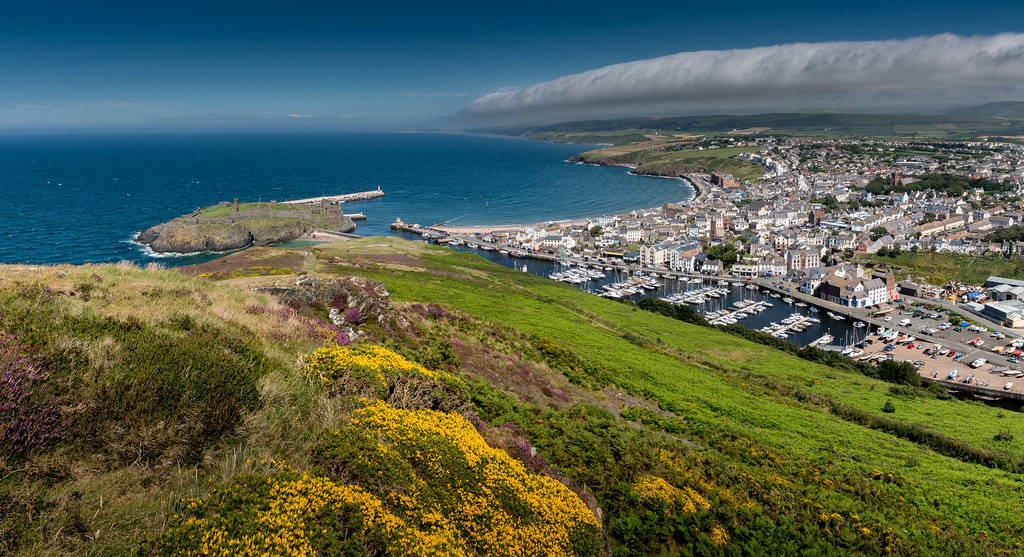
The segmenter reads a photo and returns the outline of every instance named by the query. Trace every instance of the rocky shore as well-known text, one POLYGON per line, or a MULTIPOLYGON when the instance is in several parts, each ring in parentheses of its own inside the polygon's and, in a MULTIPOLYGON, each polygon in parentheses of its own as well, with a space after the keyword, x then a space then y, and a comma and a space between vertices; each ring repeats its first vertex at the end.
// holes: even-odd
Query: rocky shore
POLYGON ((342 216, 331 222, 315 222, 298 218, 276 218, 272 217, 241 220, 237 222, 191 224, 186 218, 180 218, 150 227, 137 236, 136 241, 150 247, 153 251, 161 253, 185 253, 229 251, 254 246, 264 246, 296 240, 306 235, 321 232, 350 232, 356 228, 350 217, 342 216))

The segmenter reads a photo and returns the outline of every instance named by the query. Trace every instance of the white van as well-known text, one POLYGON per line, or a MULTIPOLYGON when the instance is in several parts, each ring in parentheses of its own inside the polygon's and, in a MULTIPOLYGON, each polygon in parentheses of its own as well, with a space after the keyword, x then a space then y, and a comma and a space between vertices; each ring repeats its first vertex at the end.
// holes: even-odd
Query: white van
POLYGON ((899 326, 904 327, 910 326, 911 324, 911 320, 909 319, 903 319, 903 320, 899 322, 899 326))

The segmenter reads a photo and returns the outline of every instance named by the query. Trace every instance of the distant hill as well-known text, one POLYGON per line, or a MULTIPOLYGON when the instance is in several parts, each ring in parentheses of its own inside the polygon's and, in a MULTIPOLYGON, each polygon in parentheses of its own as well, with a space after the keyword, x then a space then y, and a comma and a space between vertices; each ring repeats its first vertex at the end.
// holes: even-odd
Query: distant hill
POLYGON ((1020 119, 1024 119, 1024 101, 1001 101, 975 106, 955 108, 943 111, 945 114, 990 117, 997 118, 1020 119))
POLYGON ((620 144, 625 141, 636 141, 645 134, 694 134, 727 133, 739 135, 766 133, 777 135, 823 136, 904 137, 962 138, 993 134, 1004 135, 1024 135, 1024 121, 1007 123, 1008 114, 1016 110, 1024 117, 1024 103, 994 103, 965 110, 990 110, 999 112, 999 116, 969 113, 957 114, 881 114, 829 112, 777 113, 750 115, 708 115, 657 117, 641 117, 568 122, 544 125, 478 129, 473 131, 556 141, 608 143, 620 144))

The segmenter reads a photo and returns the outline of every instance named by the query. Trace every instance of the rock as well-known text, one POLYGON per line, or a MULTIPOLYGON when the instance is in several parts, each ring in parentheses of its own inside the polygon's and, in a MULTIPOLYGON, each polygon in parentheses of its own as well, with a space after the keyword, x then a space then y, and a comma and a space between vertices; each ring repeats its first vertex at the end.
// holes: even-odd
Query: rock
POLYGON ((290 284, 278 283, 272 286, 256 287, 257 292, 274 295, 283 303, 295 306, 324 306, 332 308, 331 319, 337 326, 355 326, 370 321, 374 321, 384 327, 405 326, 404 320, 392 305, 385 283, 362 277, 325 278, 310 276, 300 276, 290 284))

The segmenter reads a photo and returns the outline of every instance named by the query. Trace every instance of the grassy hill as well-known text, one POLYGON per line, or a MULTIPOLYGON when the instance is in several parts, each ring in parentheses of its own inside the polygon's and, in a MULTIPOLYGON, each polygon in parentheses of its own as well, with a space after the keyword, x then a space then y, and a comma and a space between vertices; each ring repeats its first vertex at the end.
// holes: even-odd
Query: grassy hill
POLYGON ((420 554, 982 554, 1018 553, 1024 534, 1021 509, 1024 444, 1013 436, 1020 414, 949 398, 922 388, 885 383, 834 361, 828 366, 716 329, 678 321, 448 250, 388 237, 319 246, 309 258, 284 249, 250 250, 183 272, 117 266, 5 267, 0 275, 0 373, 0 551, 13 554, 202 554, 204 549, 231 553, 420 554), (340 324, 327 321, 333 307, 340 324))
POLYGON ((494 128, 477 131, 507 135, 519 135, 533 139, 582 143, 615 143, 634 142, 649 134, 678 135, 736 134, 747 135, 756 133, 763 134, 800 136, 913 137, 940 139, 945 138, 968 138, 983 135, 1001 135, 1014 136, 1024 134, 1024 125, 1018 103, 995 103, 988 105, 941 114, 875 114, 844 112, 775 113, 751 115, 714 115, 622 118, 616 119, 566 122, 539 126, 494 128))
POLYGON ((578 160, 591 164, 614 165, 626 165, 635 167, 634 173, 661 176, 678 176, 685 173, 705 173, 716 171, 732 174, 739 180, 748 181, 764 176, 764 169, 759 165, 735 158, 737 154, 744 152, 755 152, 759 149, 755 147, 734 147, 697 151, 671 140, 657 140, 633 143, 582 153, 576 156, 578 160))

